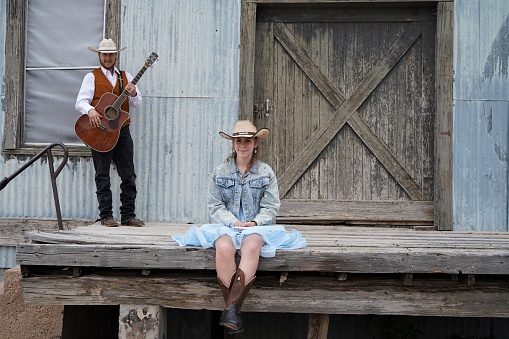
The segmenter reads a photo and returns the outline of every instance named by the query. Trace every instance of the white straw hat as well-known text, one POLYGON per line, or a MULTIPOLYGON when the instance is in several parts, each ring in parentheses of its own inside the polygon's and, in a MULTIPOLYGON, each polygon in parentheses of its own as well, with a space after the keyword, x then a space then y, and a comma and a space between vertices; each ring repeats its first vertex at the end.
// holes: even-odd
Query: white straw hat
POLYGON ((270 130, 267 128, 263 128, 258 130, 251 121, 247 120, 239 120, 234 126, 232 135, 229 135, 223 132, 218 132, 222 137, 229 140, 233 140, 235 138, 247 138, 256 137, 259 139, 267 139, 270 135, 270 130))
POLYGON ((114 43, 112 39, 104 39, 99 43, 99 48, 89 47, 88 48, 89 50, 93 52, 108 53, 117 53, 121 51, 126 49, 126 47, 121 48, 117 50, 116 44, 114 43))

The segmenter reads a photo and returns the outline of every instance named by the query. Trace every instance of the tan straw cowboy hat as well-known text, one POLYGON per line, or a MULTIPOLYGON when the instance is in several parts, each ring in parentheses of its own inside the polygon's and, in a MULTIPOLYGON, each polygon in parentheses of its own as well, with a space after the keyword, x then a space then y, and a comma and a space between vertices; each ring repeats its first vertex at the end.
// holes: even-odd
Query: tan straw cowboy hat
POLYGON ((93 52, 108 53, 117 53, 121 51, 126 49, 126 47, 121 48, 117 50, 116 44, 114 43, 112 39, 104 39, 99 43, 99 48, 89 47, 88 48, 89 50, 93 52))
POLYGON ((270 134, 270 130, 266 128, 263 128, 259 130, 255 127, 251 121, 247 120, 240 120, 233 126, 233 132, 231 136, 223 132, 218 132, 222 137, 229 140, 233 140, 235 138, 247 138, 256 137, 259 139, 264 139, 268 138, 270 134))

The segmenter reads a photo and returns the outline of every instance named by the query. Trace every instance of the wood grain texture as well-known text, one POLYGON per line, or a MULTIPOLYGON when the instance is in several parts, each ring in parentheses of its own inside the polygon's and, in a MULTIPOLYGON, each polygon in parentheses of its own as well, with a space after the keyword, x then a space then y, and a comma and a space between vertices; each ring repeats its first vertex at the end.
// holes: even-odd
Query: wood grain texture
POLYGON ((437 7, 437 39, 441 42, 437 47, 437 80, 436 84, 437 96, 437 116, 436 145, 437 153, 435 161, 436 175, 435 195, 436 197, 436 211, 435 224, 442 230, 453 230, 453 190, 452 185, 453 173, 452 164, 453 160, 452 149, 452 128, 453 124, 452 120, 453 84, 453 36, 454 14, 454 5, 451 1, 450 3, 439 3, 437 7))
MULTIPOLYGON (((494 317, 508 317, 509 289, 506 281, 487 280, 470 286, 459 281, 454 282, 447 279, 414 279, 412 286, 403 286, 399 279, 377 279, 365 277, 339 282, 333 277, 323 277, 295 275, 290 275, 283 285, 279 283, 277 277, 259 276, 252 287, 243 304, 243 312, 272 312, 326 314, 381 314, 427 316, 494 317)), ((163 274, 146 277, 134 274, 100 275, 91 275, 74 278, 62 276, 32 276, 23 278, 21 282, 25 303, 44 305, 114 305, 121 304, 158 305, 169 308, 220 310, 225 306, 214 274, 185 272, 183 273, 163 274)))
MULTIPOLYGON (((316 133, 314 137, 304 150, 298 154, 283 174, 279 176, 280 193, 283 197, 304 172, 331 141, 364 101, 389 72, 408 49, 420 35, 420 27, 413 22, 398 42, 394 44, 387 56, 380 60, 379 64, 368 73, 358 86, 352 96, 345 100, 338 95, 336 90, 328 86, 329 82, 319 71, 317 67, 310 63, 304 50, 299 47, 295 39, 283 24, 275 23, 276 36, 290 54, 297 60, 302 60, 301 67, 321 91, 324 96, 334 104, 339 104, 334 118, 316 133)), ((415 188, 410 191, 415 199, 421 196, 418 186, 415 194, 415 188)))
MULTIPOLYGON (((311 210, 299 211, 293 210, 293 216, 283 211, 280 221, 292 223, 343 223, 342 216, 328 213, 328 200, 372 201, 434 201, 435 103, 434 73, 435 61, 435 18, 431 6, 422 6, 393 8, 368 6, 361 8, 323 5, 315 7, 303 5, 288 7, 278 5, 259 7, 257 17, 254 100, 260 104, 269 97, 272 105, 271 113, 254 115, 255 123, 273 130, 272 138, 263 142, 263 157, 276 172, 282 200, 305 200, 316 201, 314 218, 304 218, 311 210), (366 20, 378 13, 377 20, 366 20)), ((351 219, 348 223, 357 223, 371 219, 374 224, 380 218, 369 208, 360 220, 351 219)), ((387 211, 397 217, 398 209, 387 211)), ((431 225, 428 215, 423 225, 431 225)))
MULTIPOLYGON (((244 3, 269 4, 334 4, 357 3, 384 4, 387 3, 397 3, 399 4, 404 3, 410 5, 415 3, 419 4, 426 3, 434 4, 437 3, 437 0, 240 0, 244 3)), ((454 0, 445 0, 441 2, 454 2, 454 0)))
POLYGON ((242 3, 241 6, 240 49, 239 80, 239 118, 253 120, 253 95, 252 97, 254 78, 254 60, 256 48, 255 43, 256 13, 256 5, 249 3, 242 3))
MULTIPOLYGON (((393 314, 430 316, 509 317, 509 286, 506 281, 509 271, 509 233, 426 232, 409 229, 383 229, 379 228, 297 225, 286 227, 298 229, 307 240, 308 246, 303 249, 280 251, 272 258, 261 258, 256 280, 243 306, 243 311, 322 314, 393 314)), ((154 305, 171 308, 219 310, 225 306, 217 284, 214 249, 191 247, 180 247, 170 237, 174 234, 182 234, 191 226, 186 224, 147 224, 143 228, 128 227, 108 228, 96 224, 65 231, 47 232, 33 231, 25 234, 30 243, 17 244, 17 260, 24 273, 21 283, 25 302, 29 304, 91 305, 116 305, 121 304, 154 305)), ((326 321, 318 315, 315 330, 308 333, 319 336, 326 321)))
MULTIPOLYGON (((392 273, 500 274, 509 276, 509 233, 422 232, 409 229, 389 229, 336 226, 320 227, 309 225, 293 225, 285 227, 289 230, 298 229, 309 245, 302 249, 277 251, 275 258, 261 258, 259 266, 260 271, 280 272, 285 271, 316 272, 373 273, 379 274, 392 273)), ((141 228, 120 227, 115 229, 92 225, 69 231, 49 232, 29 232, 26 237, 34 243, 17 245, 17 263, 24 266, 94 267, 133 269, 170 269, 215 270, 215 250, 192 247, 180 247, 170 237, 174 234, 183 234, 189 225, 151 224, 141 228)))

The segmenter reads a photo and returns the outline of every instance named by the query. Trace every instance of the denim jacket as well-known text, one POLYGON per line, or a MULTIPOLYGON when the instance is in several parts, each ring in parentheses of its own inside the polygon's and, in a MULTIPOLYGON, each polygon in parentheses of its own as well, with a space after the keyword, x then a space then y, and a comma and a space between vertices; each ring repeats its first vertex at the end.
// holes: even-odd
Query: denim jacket
POLYGON ((275 219, 280 207, 279 193, 278 189, 277 180, 273 171, 270 166, 260 161, 256 161, 250 169, 242 177, 233 158, 216 167, 212 175, 209 186, 208 208, 212 219, 229 227, 233 227, 236 220, 244 221, 255 221, 259 226, 275 224, 275 219), (240 210, 242 204, 244 220, 240 220, 240 210))

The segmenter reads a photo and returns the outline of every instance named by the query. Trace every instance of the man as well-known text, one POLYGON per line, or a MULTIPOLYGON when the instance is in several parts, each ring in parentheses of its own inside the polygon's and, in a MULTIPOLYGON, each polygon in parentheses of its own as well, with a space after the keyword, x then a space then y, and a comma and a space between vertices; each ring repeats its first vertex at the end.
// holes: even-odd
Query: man
MULTIPOLYGON (((135 182, 136 176, 134 167, 133 150, 133 141, 129 129, 130 119, 127 119, 120 129, 118 141, 112 150, 105 152, 101 152, 91 149, 95 172, 96 193, 99 205, 99 216, 101 225, 111 227, 119 226, 113 217, 111 183, 109 174, 112 161, 116 166, 117 172, 121 179, 120 209, 121 219, 121 225, 139 227, 145 224, 135 216, 135 203, 137 191, 135 182)), ((132 84, 133 76, 125 71, 120 72, 115 65, 118 53, 126 48, 117 49, 116 44, 110 39, 103 39, 98 48, 88 47, 93 52, 97 52, 101 67, 85 75, 77 99, 75 108, 83 114, 87 114, 91 125, 98 128, 101 124, 100 115, 95 108, 104 93, 109 92, 119 96, 125 89, 129 95, 121 106, 122 110, 128 112, 130 106, 137 107, 141 105, 142 98, 137 86, 132 84)))

